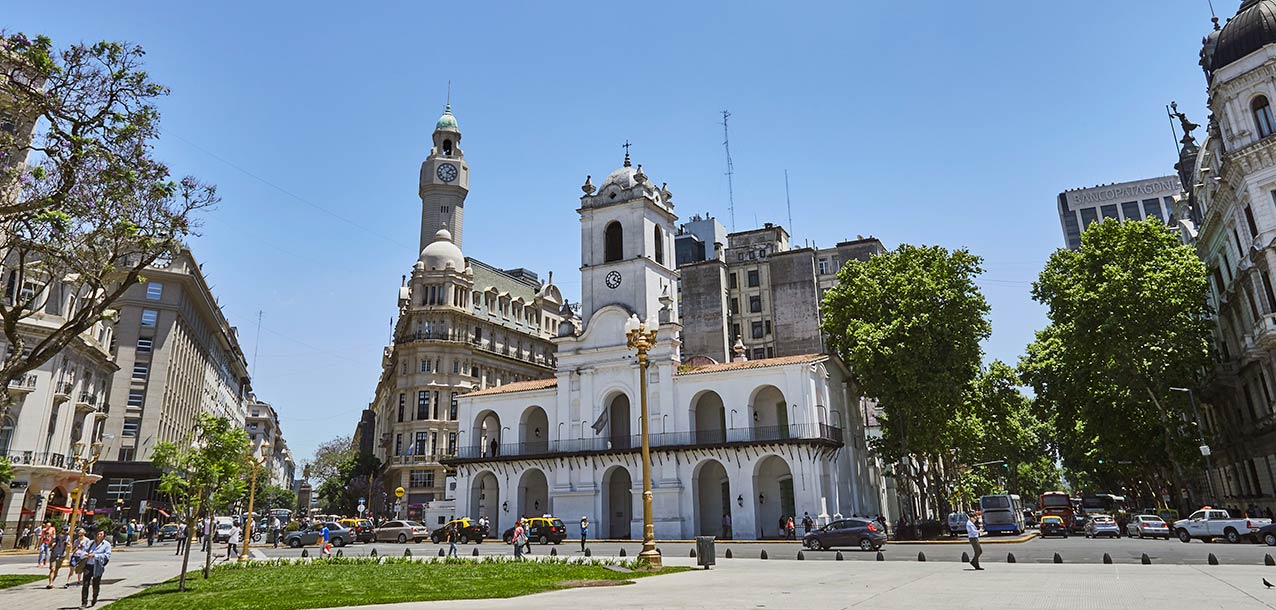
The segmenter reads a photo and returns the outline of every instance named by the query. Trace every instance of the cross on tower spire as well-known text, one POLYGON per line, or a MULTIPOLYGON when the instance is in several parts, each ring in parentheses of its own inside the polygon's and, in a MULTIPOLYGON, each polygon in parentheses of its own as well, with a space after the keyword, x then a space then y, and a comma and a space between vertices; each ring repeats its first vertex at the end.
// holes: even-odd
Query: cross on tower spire
POLYGON ((626 167, 631 167, 631 162, 630 158, 629 149, 631 145, 627 139, 624 145, 622 146, 625 150, 625 154, 623 166, 626 167))

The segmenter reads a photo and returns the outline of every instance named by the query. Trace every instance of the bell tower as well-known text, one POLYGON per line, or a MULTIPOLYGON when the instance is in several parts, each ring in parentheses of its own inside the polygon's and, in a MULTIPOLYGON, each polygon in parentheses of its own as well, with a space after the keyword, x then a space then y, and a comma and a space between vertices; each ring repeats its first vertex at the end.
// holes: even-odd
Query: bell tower
POLYGON ((442 226, 446 225, 452 236, 452 240, 458 248, 462 246, 464 201, 468 193, 469 173, 460 145, 461 135, 456 119, 452 113, 449 101, 432 134, 433 145, 427 158, 422 164, 420 173, 419 194, 422 204, 422 218, 419 250, 423 250, 432 240, 442 226))

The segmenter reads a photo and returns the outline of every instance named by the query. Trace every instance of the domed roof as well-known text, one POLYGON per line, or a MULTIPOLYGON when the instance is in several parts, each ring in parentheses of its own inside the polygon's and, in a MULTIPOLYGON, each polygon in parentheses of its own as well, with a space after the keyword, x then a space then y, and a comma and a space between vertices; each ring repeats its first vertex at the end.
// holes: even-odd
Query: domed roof
POLYGON ((636 168, 627 165, 614 171, 606 177, 599 189, 600 192, 605 191, 609 186, 614 185, 623 190, 631 188, 637 183, 634 176, 637 172, 636 168))
POLYGON ((1276 0, 1245 0, 1239 8, 1236 16, 1229 20, 1219 33, 1210 68, 1216 71, 1256 51, 1269 44, 1276 43, 1276 0))
POLYGON ((450 111, 450 103, 445 106, 445 111, 436 124, 436 130, 443 130, 460 131, 455 117, 450 111))
POLYGON ((428 270, 441 270, 451 268, 458 270, 464 270, 466 266, 465 259, 461 249, 452 242, 452 236, 446 228, 441 228, 435 235, 435 239, 422 250, 420 260, 428 270))

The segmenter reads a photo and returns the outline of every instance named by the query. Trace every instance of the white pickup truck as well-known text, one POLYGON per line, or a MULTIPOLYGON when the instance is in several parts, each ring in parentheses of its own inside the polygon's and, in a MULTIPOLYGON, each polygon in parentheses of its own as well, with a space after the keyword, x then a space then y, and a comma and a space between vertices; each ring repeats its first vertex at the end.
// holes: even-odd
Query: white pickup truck
POLYGON ((1256 534, 1260 528, 1271 523, 1271 519, 1241 518, 1232 518, 1226 510, 1208 508, 1204 508, 1191 514, 1188 518, 1176 521, 1173 525, 1174 532, 1183 543, 1190 542, 1193 538, 1209 542, 1216 538, 1224 538, 1230 543, 1237 543, 1244 539, 1256 542, 1256 534))

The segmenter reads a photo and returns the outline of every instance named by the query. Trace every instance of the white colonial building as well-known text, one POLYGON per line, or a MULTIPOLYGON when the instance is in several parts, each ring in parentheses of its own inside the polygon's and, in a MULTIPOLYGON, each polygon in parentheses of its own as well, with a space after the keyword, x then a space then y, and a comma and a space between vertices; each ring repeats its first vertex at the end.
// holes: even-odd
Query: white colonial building
POLYGON ((554 378, 516 382, 469 393, 458 398, 461 445, 455 457, 444 460, 457 470, 457 516, 489 517, 497 537, 520 516, 554 514, 567 522, 574 536, 580 516, 590 517, 596 537, 641 539, 640 375, 635 352, 626 346, 626 324, 636 317, 658 332, 656 345, 649 353, 649 417, 655 533, 660 539, 683 539, 702 534, 748 539, 777 536, 781 516, 810 514, 819 521, 878 511, 878 494, 867 467, 862 417, 845 368, 833 357, 818 353, 748 361, 739 345, 733 362, 719 363, 705 357, 682 363, 674 252, 675 216, 669 190, 652 182, 626 155, 624 166, 607 177, 597 189, 587 177, 580 209, 582 236, 582 316, 563 323, 556 338, 557 364, 554 378))

